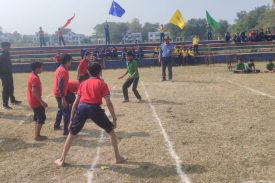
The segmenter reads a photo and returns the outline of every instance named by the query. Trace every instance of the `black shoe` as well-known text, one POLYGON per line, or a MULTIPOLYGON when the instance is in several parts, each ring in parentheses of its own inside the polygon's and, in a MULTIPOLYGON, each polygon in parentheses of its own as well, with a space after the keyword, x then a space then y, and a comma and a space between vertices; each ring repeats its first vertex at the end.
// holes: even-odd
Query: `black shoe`
POLYGON ((63 136, 67 136, 69 133, 70 132, 63 132, 63 136))
POLYGON ((59 127, 54 127, 55 132, 56 131, 58 130, 62 130, 62 129, 59 125, 59 127))
POLYGON ((14 109, 8 105, 3 105, 3 108, 7 110, 9 110, 14 109))
POLYGON ((21 104, 23 102, 21 101, 14 100, 10 102, 13 104, 21 104))
POLYGON ((166 81, 166 79, 162 79, 161 81, 164 82, 162 81, 166 81))

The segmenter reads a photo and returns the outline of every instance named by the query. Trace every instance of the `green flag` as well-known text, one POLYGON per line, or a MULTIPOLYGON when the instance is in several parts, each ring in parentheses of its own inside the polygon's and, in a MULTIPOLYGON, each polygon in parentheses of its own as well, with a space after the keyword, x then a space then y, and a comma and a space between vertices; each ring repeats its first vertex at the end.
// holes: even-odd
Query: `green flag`
POLYGON ((220 27, 220 23, 218 22, 213 18, 212 18, 208 12, 209 11, 206 11, 206 15, 208 24, 210 27, 214 29, 218 29, 220 27))

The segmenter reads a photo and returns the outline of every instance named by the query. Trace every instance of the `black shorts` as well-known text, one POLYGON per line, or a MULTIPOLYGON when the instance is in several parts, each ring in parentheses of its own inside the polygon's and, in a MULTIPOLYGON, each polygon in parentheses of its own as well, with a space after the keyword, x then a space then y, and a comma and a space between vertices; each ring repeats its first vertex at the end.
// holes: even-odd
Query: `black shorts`
POLYGON ((72 124, 70 128, 70 133, 73 135, 77 135, 81 130, 84 126, 84 125, 87 120, 87 119, 91 119, 93 121, 100 127, 106 131, 108 133, 110 133, 113 129, 113 122, 112 124, 106 115, 104 110, 98 105, 89 104, 85 103, 80 103, 78 107, 74 118, 72 124))
POLYGON ((40 124, 44 124, 46 119, 45 108, 42 106, 38 106, 40 107, 33 108, 34 116, 33 120, 37 123, 40 124))

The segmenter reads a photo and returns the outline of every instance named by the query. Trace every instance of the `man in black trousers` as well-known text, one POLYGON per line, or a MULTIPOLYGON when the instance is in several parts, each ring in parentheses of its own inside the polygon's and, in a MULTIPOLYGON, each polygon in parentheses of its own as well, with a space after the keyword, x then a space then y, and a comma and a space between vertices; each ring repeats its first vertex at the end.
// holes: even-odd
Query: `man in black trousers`
POLYGON ((12 104, 20 104, 21 102, 22 101, 17 101, 14 96, 14 88, 12 70, 12 65, 10 57, 10 52, 9 54, 10 48, 10 43, 8 42, 2 42, 1 44, 2 50, 0 53, 0 76, 1 78, 3 91, 2 92, 3 105, 4 109, 13 109, 8 105, 9 103, 9 99, 12 104))

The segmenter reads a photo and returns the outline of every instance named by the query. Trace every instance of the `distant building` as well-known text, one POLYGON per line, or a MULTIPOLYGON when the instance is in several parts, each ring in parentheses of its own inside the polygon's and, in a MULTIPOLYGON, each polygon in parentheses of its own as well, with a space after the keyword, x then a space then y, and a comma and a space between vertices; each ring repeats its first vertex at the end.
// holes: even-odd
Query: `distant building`
POLYGON ((70 42, 75 45, 80 45, 82 40, 86 38, 84 34, 77 34, 73 32, 69 32, 63 35, 65 42, 68 41, 66 42, 70 42))
MULTIPOLYGON (((148 32, 148 42, 160 42, 160 32, 148 32)), ((167 38, 165 37, 170 36, 170 33, 168 32, 164 32, 164 37, 167 38)))
POLYGON ((12 38, 12 34, 10 33, 3 33, 0 37, 0 41, 2 42, 6 41, 4 42, 10 42, 11 38, 12 38))
POLYGON ((137 42, 138 43, 142 43, 142 34, 140 33, 126 33, 123 37, 123 38, 122 42, 125 43, 133 43, 137 42))

